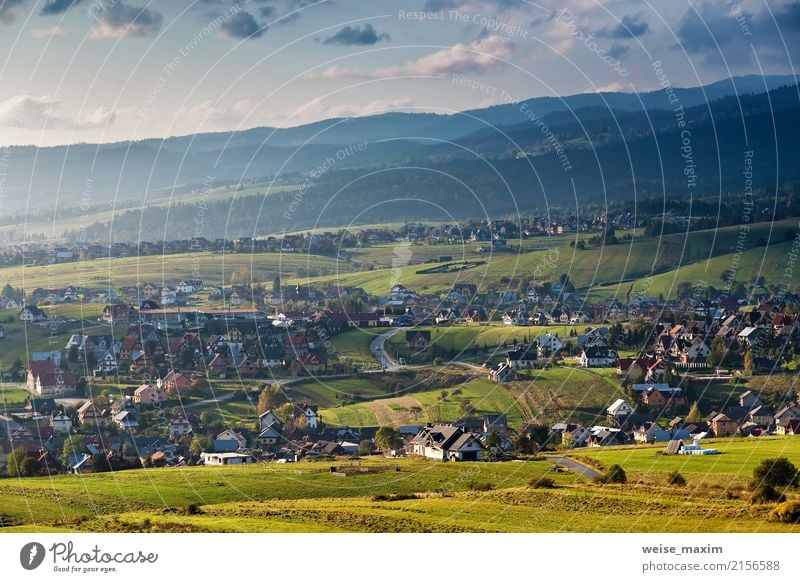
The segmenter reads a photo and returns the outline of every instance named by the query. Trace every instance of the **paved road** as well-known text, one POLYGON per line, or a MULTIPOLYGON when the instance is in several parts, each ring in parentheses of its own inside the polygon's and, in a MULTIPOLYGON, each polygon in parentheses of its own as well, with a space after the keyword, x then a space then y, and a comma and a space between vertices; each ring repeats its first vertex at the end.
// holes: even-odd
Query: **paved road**
POLYGON ((577 473, 593 481, 603 477, 603 475, 597 471, 587 466, 566 457, 552 456, 547 456, 547 460, 555 464, 563 465, 565 467, 569 470, 577 473))
POLYGON ((370 342, 370 349, 372 354, 378 362, 381 367, 387 371, 397 371, 403 367, 393 360, 390 355, 385 349, 385 342, 391 337, 410 328, 400 327, 383 333, 379 335, 370 342))

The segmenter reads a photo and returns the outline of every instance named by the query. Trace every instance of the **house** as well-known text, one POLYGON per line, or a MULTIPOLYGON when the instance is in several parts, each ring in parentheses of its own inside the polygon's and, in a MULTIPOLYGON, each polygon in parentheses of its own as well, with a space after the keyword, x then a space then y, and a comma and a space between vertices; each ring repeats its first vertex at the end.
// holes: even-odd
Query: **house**
POLYGON ((491 369, 488 375, 488 379, 495 382, 505 382, 514 380, 516 376, 514 369, 506 363, 502 362, 491 369))
POLYGON ((738 431, 738 424, 724 413, 719 413, 711 417, 710 422, 711 427, 714 433, 717 437, 721 437, 735 435, 738 431))
POLYGON ((25 407, 25 412, 28 417, 45 416, 51 416, 57 413, 57 406, 54 398, 28 398, 25 407))
POLYGON ((617 356, 616 351, 610 348, 598 346, 590 346, 582 348, 577 360, 579 366, 584 367, 612 367, 616 365, 617 361, 617 356))
POLYGON ((97 360, 97 366, 95 369, 95 373, 104 374, 115 373, 117 370, 117 361, 113 350, 110 349, 103 352, 97 360))
POLYGON ((304 401, 302 402, 293 403, 293 417, 295 421, 295 426, 300 428, 317 429, 320 418, 318 414, 318 406, 310 404, 304 401))
POLYGON ((48 359, 43 361, 33 361, 29 362, 27 370, 26 387, 30 392, 44 396, 54 396, 74 392, 77 388, 77 379, 74 373, 63 371, 54 364, 52 360, 48 359))
POLYGON ((279 421, 262 428, 257 439, 258 444, 261 448, 270 449, 279 446, 282 440, 282 425, 279 421))
POLYGON ((671 431, 665 429, 655 422, 647 422, 642 425, 634 429, 634 441, 638 443, 647 443, 664 442, 669 441, 672 437, 671 431))
POLYGON ((650 408, 657 408, 676 407, 685 405, 685 398, 682 389, 678 388, 673 388, 661 389, 653 386, 641 393, 642 402, 650 408))
POLYGON ((133 306, 126 304, 111 304, 105 306, 101 316, 102 321, 111 324, 126 324, 132 321, 135 321, 137 317, 137 312, 133 306))
POLYGON ((458 427, 446 425, 429 425, 422 428, 418 434, 412 439, 411 443, 413 454, 440 461, 479 461, 484 447, 476 435, 464 431, 458 427))
POLYGON ((541 357, 547 357, 560 351, 565 346, 557 335, 550 333, 546 333, 538 338, 538 355, 541 357))
POLYGON ((20 311, 18 315, 19 319, 24 322, 38 322, 46 320, 47 316, 40 308, 35 305, 25 305, 20 311))
POLYGON ((743 329, 738 333, 737 338, 740 344, 745 345, 750 347, 754 347, 758 343, 761 333, 761 328, 749 326, 743 329))
POLYGON ((114 422, 119 429, 128 430, 139 428, 139 424, 134 411, 128 410, 124 410, 114 415, 114 422))
POLYGON ((267 410, 259 416, 259 428, 262 430, 274 424, 278 423, 280 424, 281 422, 277 415, 270 410, 267 410))
POLYGON ((50 421, 50 425, 55 435, 68 435, 72 430, 73 424, 71 418, 67 416, 62 412, 60 412, 53 415, 50 421))
POLYGON ((141 405, 152 405, 167 401, 169 397, 165 389, 146 383, 137 388, 134 392, 133 397, 134 403, 141 405))
POLYGON ((160 382, 169 394, 183 394, 192 389, 193 385, 192 380, 183 374, 175 371, 176 370, 170 370, 160 382))
POLYGON ((110 421, 110 415, 107 410, 101 409, 91 400, 86 402, 78 409, 77 414, 79 423, 84 426, 95 426, 99 427, 106 426, 110 421))
POLYGON ((217 453, 234 452, 247 446, 247 441, 243 435, 231 429, 228 429, 216 435, 212 442, 213 451, 217 453))
POLYGON ((179 414, 169 420, 169 436, 172 438, 179 438, 186 434, 192 433, 192 426, 188 419, 183 414, 179 414))
POLYGON ((431 343, 431 332, 427 330, 421 331, 407 331, 405 334, 405 344, 407 348, 419 350, 425 349, 431 343))
POLYGON ((537 355, 537 351, 533 344, 518 346, 517 348, 506 353, 506 363, 510 368, 519 369, 530 369, 536 367, 537 355))
POLYGON ((482 429, 484 434, 497 433, 504 433, 508 432, 508 424, 506 414, 488 414, 483 418, 482 429))
POLYGON ((618 399, 607 408, 607 414, 610 420, 620 423, 629 417, 635 410, 623 399, 618 399))
POLYGON ((762 402, 757 395, 750 390, 748 390, 739 396, 739 403, 741 407, 751 410, 758 407, 762 405, 762 402))
POLYGON ((748 417, 751 422, 761 427, 767 428, 771 426, 775 423, 775 410, 771 407, 763 405, 759 405, 749 410, 748 417))
POLYGON ((293 376, 312 375, 316 373, 324 372, 327 368, 327 355, 319 352, 309 352, 305 355, 296 357, 289 367, 293 376))
POLYGON ((256 462, 255 458, 249 454, 242 454, 234 452, 221 452, 205 453, 201 453, 201 460, 204 465, 211 466, 222 466, 244 464, 252 464, 256 462))

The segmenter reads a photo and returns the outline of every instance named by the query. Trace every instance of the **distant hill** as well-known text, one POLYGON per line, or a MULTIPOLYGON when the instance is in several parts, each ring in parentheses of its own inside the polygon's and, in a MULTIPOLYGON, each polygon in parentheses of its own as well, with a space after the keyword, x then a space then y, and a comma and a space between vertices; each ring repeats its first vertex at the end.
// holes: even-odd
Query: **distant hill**
MULTIPOLYGON (((220 184, 270 175, 307 174, 330 159, 336 159, 321 182, 341 180, 340 170, 408 166, 437 167, 446 173, 466 160, 473 175, 469 179, 482 188, 492 181, 493 170, 479 171, 481 165, 469 158, 470 150, 504 167, 518 201, 528 196, 518 183, 532 184, 530 202, 540 204, 547 192, 547 198, 573 198, 570 182, 546 154, 541 127, 532 125, 529 111, 537 114, 570 153, 576 186, 591 196, 598 196, 597 176, 608 173, 587 149, 586 130, 599 154, 610 157, 614 166, 627 166, 626 146, 642 159, 635 180, 622 175, 613 182, 627 185, 618 192, 628 196, 641 175, 654 191, 660 176, 657 143, 668 148, 660 152, 671 160, 674 122, 663 90, 643 94, 605 93, 533 98, 520 103, 500 105, 448 115, 417 113, 390 113, 356 118, 332 119, 292 128, 264 128, 100 145, 84 144, 46 148, 10 147, 3 210, 77 205, 90 196, 93 204, 109 201, 143 200, 147 192, 170 190, 179 198, 209 178, 220 184), (549 180, 541 185, 523 168, 530 165, 520 154, 536 157, 536 166, 549 180), (355 155, 341 155, 342 147, 359 143, 369 144, 355 155), (521 139, 522 151, 501 134, 521 139), (646 138, 653 120, 658 140, 646 138), (442 143, 456 141, 457 147, 442 143)), ((738 102, 733 96, 762 92, 794 82, 791 76, 746 77, 723 80, 706 86, 675 90, 683 107, 697 109, 698 126, 697 151, 715 159, 716 146, 709 150, 708 136, 719 135, 713 119, 700 120, 720 100, 738 102)), ((498 188, 491 186, 490 202, 478 205, 488 213, 508 212, 515 204, 494 205, 498 188)), ((390 196, 412 194, 411 184, 392 176, 390 196)), ((777 127, 782 131, 798 125, 788 112, 777 127)), ((761 118, 762 130, 754 124, 751 132, 767 131, 773 124, 770 118, 761 118)), ((717 169, 716 164, 699 169, 704 179, 717 169)), ((760 161, 771 145, 761 140, 760 161)), ((743 107, 744 117, 752 117, 753 112, 743 107)), ((443 184, 431 183, 428 187, 439 190, 443 184)), ((794 150, 784 150, 790 159, 794 150)), ((463 210, 474 211, 474 203, 463 210)))

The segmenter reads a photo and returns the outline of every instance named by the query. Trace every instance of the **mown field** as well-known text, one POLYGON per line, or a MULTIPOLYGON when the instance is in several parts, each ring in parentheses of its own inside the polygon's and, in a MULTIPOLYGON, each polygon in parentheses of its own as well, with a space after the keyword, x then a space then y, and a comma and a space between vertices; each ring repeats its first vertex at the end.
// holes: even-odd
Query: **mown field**
MULTIPOLYGON (((447 353, 447 359, 472 359, 476 357, 489 358, 498 347, 506 346, 511 349, 515 340, 519 343, 529 342, 547 333, 557 334, 566 342, 569 338, 569 333, 576 330, 580 333, 587 326, 509 326, 496 324, 490 325, 473 324, 468 326, 438 327, 416 327, 413 331, 431 331, 431 343, 438 351, 447 353)), ((419 353, 416 349, 405 347, 405 333, 401 332, 391 337, 386 345, 392 356, 404 357, 408 363, 426 362, 430 360, 430 351, 419 353)))
POLYGON ((93 288, 108 286, 119 287, 145 282, 174 284, 185 278, 202 278, 206 286, 236 283, 246 284, 263 282, 271 286, 273 278, 277 275, 285 279, 311 273, 322 275, 351 270, 349 265, 334 258, 291 253, 223 254, 203 252, 166 255, 102 259, 42 266, 17 266, 0 269, 0 281, 4 286, 7 282, 16 287, 32 290, 38 287, 51 288, 78 285, 93 288))
POLYGON ((548 461, 493 463, 441 463, 416 460, 389 460, 375 458, 358 463, 367 472, 341 477, 330 474, 329 465, 347 466, 351 461, 305 462, 294 464, 259 464, 234 468, 217 467, 139 470, 110 474, 0 480, 0 531, 13 532, 95 531, 104 532, 659 532, 794 532, 799 527, 766 521, 770 505, 750 505, 746 491, 728 486, 728 474, 718 473, 716 483, 697 485, 690 474, 686 487, 668 486, 659 475, 618 485, 600 485, 566 472, 552 472, 548 461), (546 476, 553 479, 554 489, 541 489, 528 486, 546 476))
MULTIPOLYGON (((565 272, 578 290, 594 290, 599 286, 604 294, 622 291, 622 297, 630 284, 655 272, 668 276, 670 271, 733 253, 739 243, 742 249, 754 249, 754 256, 767 250, 768 255, 774 254, 789 236, 793 237, 797 224, 796 220, 790 219, 773 223, 758 223, 751 225, 747 236, 741 241, 738 226, 653 237, 639 238, 614 245, 589 246, 585 251, 570 247, 570 243, 586 236, 566 235, 546 237, 525 241, 511 252, 475 253, 471 245, 413 245, 402 248, 403 257, 410 251, 412 262, 416 256, 423 260, 449 254, 455 260, 486 260, 485 265, 457 273, 419 274, 420 264, 396 265, 398 243, 368 247, 358 252, 361 260, 378 267, 372 270, 309 278, 300 278, 300 282, 335 283, 362 287, 369 293, 385 295, 393 283, 399 282, 419 292, 444 292, 457 283, 476 283, 480 289, 499 288, 515 289, 520 277, 527 280, 535 276, 544 281, 554 281, 565 272), (617 290, 613 286, 624 284, 617 290)), ((656 288, 650 281, 648 295, 670 290, 670 285, 662 282, 656 288)), ((739 280, 748 280, 750 273, 744 266, 739 271, 739 280)), ((711 273, 712 280, 717 280, 722 268, 711 273)), ((720 260, 726 269, 730 266, 730 258, 720 260)))
POLYGON ((686 477, 690 486, 698 487, 703 486, 722 485, 734 487, 746 485, 749 480, 756 465, 765 458, 786 457, 796 465, 800 466, 800 437, 767 437, 765 438, 737 438, 711 439, 702 441, 702 447, 720 450, 720 455, 695 456, 685 455, 667 456, 659 454, 666 448, 666 443, 633 447, 624 447, 584 449, 574 453, 579 456, 598 460, 607 466, 615 463, 624 467, 629 477, 648 480, 659 476, 663 477, 673 471, 678 471, 686 477))
POLYGON ((333 406, 320 410, 325 423, 338 426, 368 426, 417 424, 442 421, 451 422, 466 415, 470 406, 473 415, 492 413, 505 413, 511 425, 517 427, 532 421, 549 422, 569 418, 576 421, 596 423, 605 418, 605 409, 616 399, 624 396, 617 382, 611 378, 591 371, 567 368, 553 368, 531 371, 517 381, 501 384, 492 382, 472 371, 473 379, 454 385, 429 389, 415 389, 413 385, 400 395, 352 404, 333 406))

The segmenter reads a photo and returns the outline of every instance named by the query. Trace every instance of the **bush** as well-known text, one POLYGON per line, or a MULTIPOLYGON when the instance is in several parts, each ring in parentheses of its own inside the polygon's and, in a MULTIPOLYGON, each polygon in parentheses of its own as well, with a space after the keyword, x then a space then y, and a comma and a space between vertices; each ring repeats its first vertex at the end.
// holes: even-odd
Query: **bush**
POLYGON ((790 523, 795 524, 800 521, 800 501, 787 501, 781 503, 771 510, 768 516, 768 520, 784 523, 790 523))
POLYGON ((670 473, 668 483, 675 486, 682 487, 686 485, 686 479, 678 471, 674 471, 670 473))
POLYGON ((186 515, 197 515, 202 514, 202 509, 201 511, 200 507, 196 504, 193 503, 186 506, 185 511, 186 515))
POLYGON ((471 482, 468 484, 468 488, 473 491, 490 491, 494 489, 494 485, 490 483, 486 482, 471 482))
POLYGON ((416 494, 408 494, 399 493, 395 494, 379 494, 372 496, 371 500, 375 502, 388 501, 398 501, 414 499, 418 499, 420 497, 416 494))
POLYGON ((549 477, 543 476, 538 478, 534 478, 529 481, 528 486, 532 488, 552 489, 557 487, 555 481, 549 477))
POLYGON ((772 459, 765 459, 753 470, 753 487, 757 488, 763 485, 774 487, 787 487, 794 484, 798 477, 798 468, 785 457, 780 457, 772 459))
POLYGON ((615 464, 610 467, 605 475, 604 480, 605 483, 614 483, 623 484, 627 482, 627 477, 625 471, 619 464, 615 464))
POLYGON ((759 504, 777 502, 783 502, 787 499, 785 496, 770 485, 762 485, 756 488, 751 498, 751 503, 755 504, 759 504))

